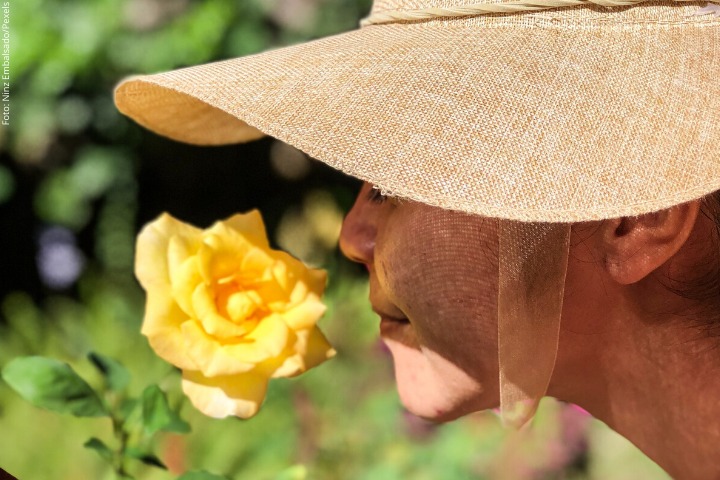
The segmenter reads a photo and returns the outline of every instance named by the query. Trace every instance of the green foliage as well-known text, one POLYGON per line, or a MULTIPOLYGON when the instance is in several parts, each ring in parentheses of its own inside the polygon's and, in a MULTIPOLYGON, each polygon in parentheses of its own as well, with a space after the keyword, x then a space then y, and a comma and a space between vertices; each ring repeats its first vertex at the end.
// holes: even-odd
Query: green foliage
POLYGON ((12 388, 28 401, 38 407, 61 413, 69 413, 76 416, 87 417, 105 416, 109 413, 94 390, 67 364, 52 359, 36 356, 16 358, 4 367, 2 371, 2 377, 12 388))
POLYGON ((38 407, 61 413, 68 413, 80 417, 105 416, 111 419, 117 447, 113 448, 97 437, 92 437, 83 444, 86 448, 94 451, 104 460, 111 465, 119 478, 131 478, 126 467, 126 460, 133 460, 152 467, 167 470, 166 465, 151 450, 149 441, 157 432, 189 433, 190 427, 170 406, 165 392, 156 385, 147 386, 139 399, 123 397, 123 393, 130 382, 130 375, 126 367, 114 359, 92 352, 87 357, 104 379, 104 385, 101 396, 67 364, 53 359, 38 356, 18 357, 8 363, 2 371, 2 378, 26 400, 38 407))
POLYGON ((227 480, 227 477, 218 475, 204 471, 191 471, 193 472, 188 472, 179 477, 178 476, 178 480, 227 480))
POLYGON ((150 435, 161 431, 177 433, 186 433, 190 432, 190 426, 175 413, 169 406, 165 392, 155 385, 151 385, 146 388, 142 395, 142 407, 143 423, 146 430, 150 435))
POLYGON ((107 389, 117 392, 122 392, 128 385, 130 381, 130 373, 121 363, 111 358, 102 355, 95 352, 88 353, 88 358, 104 377, 107 389))
POLYGON ((204 470, 198 470, 200 471, 189 472, 182 475, 177 480, 227 480, 227 477, 216 475, 213 473, 207 472, 204 470))
POLYGON ((132 458, 138 460, 144 464, 148 465, 165 470, 167 470, 167 468, 163 462, 159 458, 153 454, 145 451, 141 449, 133 448, 128 448, 125 453, 125 457, 132 458))
POLYGON ((39 187, 35 200, 36 210, 40 218, 49 222, 77 229, 84 227, 91 218, 94 201, 103 196, 133 181, 126 166, 130 159, 125 153, 117 149, 102 148, 97 146, 89 146, 80 150, 75 156, 74 163, 69 167, 57 169, 46 177, 39 187))
POLYGON ((95 437, 91 437, 83 446, 89 449, 96 451, 100 457, 109 463, 113 461, 114 455, 113 451, 101 440, 95 437))

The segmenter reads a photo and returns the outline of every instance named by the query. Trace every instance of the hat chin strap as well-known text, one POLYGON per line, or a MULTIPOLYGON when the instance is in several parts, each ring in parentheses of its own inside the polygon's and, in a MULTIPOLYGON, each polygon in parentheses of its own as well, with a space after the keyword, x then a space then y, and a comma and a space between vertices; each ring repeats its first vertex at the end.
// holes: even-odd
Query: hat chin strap
POLYGON ((498 340, 499 374, 501 419, 504 425, 519 428, 526 424, 533 416, 542 397, 546 394, 557 356, 559 332, 569 248, 571 224, 549 223, 529 223, 501 220, 499 226, 498 340))

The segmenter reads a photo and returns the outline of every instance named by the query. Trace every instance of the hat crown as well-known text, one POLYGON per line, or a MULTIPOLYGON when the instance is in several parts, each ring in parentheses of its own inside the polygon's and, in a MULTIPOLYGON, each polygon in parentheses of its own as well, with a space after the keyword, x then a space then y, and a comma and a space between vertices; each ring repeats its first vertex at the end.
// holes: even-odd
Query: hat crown
MULTIPOLYGON (((598 20, 607 27, 608 23, 616 24, 619 28, 633 28, 639 24, 662 26, 679 26, 697 23, 713 23, 720 26, 720 16, 709 15, 698 11, 707 4, 707 0, 440 0, 374 0, 370 15, 360 24, 364 26, 375 23, 396 23, 433 20, 450 21, 454 23, 475 26, 490 24, 527 24, 528 18, 536 17, 534 21, 552 21, 556 25, 566 24, 575 25, 581 24, 587 27, 598 26, 598 20)), ((720 3, 720 0, 711 0, 711 3, 720 3)))
POLYGON ((485 4, 502 3, 507 0, 375 0, 373 3, 372 12, 396 10, 412 10, 432 8, 445 8, 478 4, 485 4))

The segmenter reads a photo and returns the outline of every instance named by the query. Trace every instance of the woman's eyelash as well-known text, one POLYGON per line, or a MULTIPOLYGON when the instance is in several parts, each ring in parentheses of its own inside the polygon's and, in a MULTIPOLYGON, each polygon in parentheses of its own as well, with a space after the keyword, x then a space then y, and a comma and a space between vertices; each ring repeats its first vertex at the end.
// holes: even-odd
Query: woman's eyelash
POLYGON ((373 187, 369 190, 368 195, 368 200, 374 203, 378 203, 378 204, 382 203, 387 200, 388 197, 381 192, 378 188, 373 187))

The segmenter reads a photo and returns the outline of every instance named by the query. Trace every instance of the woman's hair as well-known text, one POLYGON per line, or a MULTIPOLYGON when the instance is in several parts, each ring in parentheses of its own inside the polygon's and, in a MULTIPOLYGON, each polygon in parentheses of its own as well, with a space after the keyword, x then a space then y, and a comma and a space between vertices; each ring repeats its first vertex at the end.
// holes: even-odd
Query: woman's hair
MULTIPOLYGON (((694 302, 695 306, 689 311, 675 313, 676 315, 692 320, 691 326, 695 328, 708 337, 720 337, 720 190, 703 198, 700 209, 700 214, 709 219, 714 226, 710 233, 710 238, 697 238, 698 248, 706 249, 706 254, 701 256, 701 260, 695 265, 690 266, 697 274, 689 279, 682 279, 668 276, 661 280, 665 287, 673 293, 687 300, 694 302)), ((716 347, 720 347, 720 342, 716 342, 716 347)))

